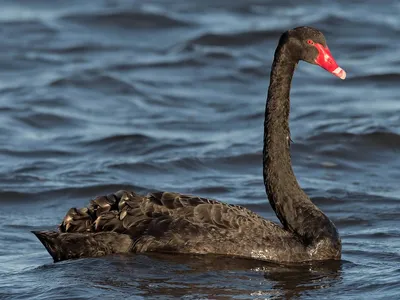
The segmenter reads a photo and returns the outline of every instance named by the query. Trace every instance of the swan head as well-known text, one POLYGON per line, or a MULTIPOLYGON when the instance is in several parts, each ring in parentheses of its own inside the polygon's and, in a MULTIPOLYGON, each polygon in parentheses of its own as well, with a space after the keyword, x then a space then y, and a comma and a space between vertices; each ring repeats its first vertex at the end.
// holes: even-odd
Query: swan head
POLYGON ((346 78, 346 73, 343 69, 339 67, 332 55, 327 45, 324 35, 318 30, 311 27, 297 27, 285 33, 285 40, 289 43, 292 55, 297 60, 302 60, 312 64, 318 65, 343 80, 346 78))

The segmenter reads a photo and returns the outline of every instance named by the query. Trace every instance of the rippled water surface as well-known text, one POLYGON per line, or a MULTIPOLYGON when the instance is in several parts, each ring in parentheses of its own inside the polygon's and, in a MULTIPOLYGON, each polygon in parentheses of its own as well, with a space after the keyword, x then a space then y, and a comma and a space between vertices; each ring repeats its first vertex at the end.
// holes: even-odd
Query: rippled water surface
POLYGON ((0 246, 0 299, 37 299, 143 298, 224 299, 279 299, 283 298, 326 299, 400 299, 400 154, 400 54, 400 4, 396 1, 271 1, 252 0, 244 1, 98 0, 94 1, 2 0, 0 18, 0 246), (265 197, 261 168, 262 133, 265 99, 273 53, 281 32, 299 25, 309 25, 323 30, 336 61, 348 72, 348 80, 342 81, 314 66, 300 63, 293 81, 291 120, 293 165, 300 183, 313 200, 337 224, 343 240, 343 260, 339 262, 290 267, 245 260, 214 257, 146 255, 119 256, 74 260, 55 264, 30 230, 55 228, 69 207, 85 205, 94 196, 127 188, 143 193, 156 190, 168 190, 199 195, 249 207, 267 218, 277 221, 265 197))

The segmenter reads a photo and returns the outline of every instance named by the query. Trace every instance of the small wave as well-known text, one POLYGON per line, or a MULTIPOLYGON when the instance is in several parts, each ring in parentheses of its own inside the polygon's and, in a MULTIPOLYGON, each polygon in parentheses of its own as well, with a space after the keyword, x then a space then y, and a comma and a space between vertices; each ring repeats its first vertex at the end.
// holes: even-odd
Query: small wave
POLYGON ((32 194, 31 193, 12 191, 4 191, 0 190, 0 202, 3 203, 23 202, 26 201, 26 202, 30 202, 32 198, 32 194))
POLYGON ((132 153, 133 150, 136 155, 142 154, 146 152, 149 147, 153 146, 157 141, 153 138, 143 134, 118 134, 91 140, 78 143, 84 147, 95 147, 95 151, 99 151, 102 150, 108 153, 132 153))
POLYGON ((164 14, 159 14, 147 12, 143 12, 127 11, 129 12, 115 11, 117 12, 103 13, 85 13, 63 16, 62 19, 63 20, 89 25, 102 26, 109 26, 134 29, 153 29, 157 28, 162 29, 176 27, 185 27, 193 25, 186 21, 180 20, 164 14))
POLYGON ((359 239, 375 240, 376 239, 385 239, 383 240, 395 238, 396 239, 400 238, 400 234, 399 232, 391 231, 389 232, 375 232, 365 233, 361 233, 346 235, 346 239, 354 238, 359 239))
POLYGON ((108 193, 113 193, 119 190, 129 190, 134 191, 138 193, 143 193, 147 191, 145 187, 133 185, 121 184, 97 184, 95 185, 90 185, 82 187, 67 188, 57 189, 50 190, 43 193, 37 193, 37 195, 43 198, 47 198, 51 202, 50 197, 54 197, 62 195, 63 198, 79 198, 86 197, 89 199, 91 199, 97 195, 104 195, 108 193))
POLYGON ((105 137, 103 137, 89 141, 85 141, 84 144, 90 146, 94 145, 98 146, 109 145, 120 145, 127 142, 137 144, 146 144, 154 141, 154 139, 146 135, 142 134, 119 134, 117 135, 113 135, 105 137))
MULTIPOLYGON (((51 95, 47 95, 39 98, 31 99, 30 102, 29 102, 31 106, 43 107, 48 109, 49 108, 60 108, 62 109, 69 108, 69 106, 66 98, 62 97, 56 97, 51 95)), ((1 112, 1 107, 0 110, 1 112)))
POLYGON ((354 226, 367 226, 371 224, 371 221, 367 219, 361 218, 357 216, 350 216, 348 217, 341 217, 336 221, 335 222, 336 225, 341 227, 354 226))
POLYGON ((264 117, 265 113, 260 111, 258 112, 250 112, 246 114, 242 114, 238 116, 235 116, 235 122, 236 120, 251 121, 256 120, 260 120, 264 117))
POLYGON ((243 165, 261 166, 262 160, 262 156, 261 152, 256 152, 254 153, 246 153, 238 155, 235 155, 227 157, 220 157, 214 162, 216 163, 227 164, 232 166, 233 167, 243 167, 243 165))
POLYGON ((210 49, 206 51, 205 51, 203 55, 205 56, 203 57, 216 59, 219 61, 226 60, 230 60, 234 58, 234 56, 228 51, 224 49, 210 49))
MULTIPOLYGON (((0 203, 18 203, 49 202, 51 206, 55 206, 59 205, 59 201, 64 201, 70 199, 78 199, 87 198, 88 200, 92 199, 98 195, 104 195, 115 192, 119 190, 131 190, 143 194, 147 193, 147 189, 141 186, 122 184, 107 184, 103 185, 99 184, 97 185, 90 185, 82 187, 76 187, 53 189, 31 192, 2 191, 0 189, 0 203)), ((82 203, 84 206, 86 203, 82 203)))
POLYGON ((143 174, 159 174, 167 169, 160 165, 155 163, 145 162, 139 162, 135 163, 113 163, 108 165, 107 167, 111 169, 118 170, 129 172, 130 174, 134 174, 138 173, 143 174))
POLYGON ((168 165, 172 167, 173 168, 177 168, 177 169, 201 172, 201 170, 207 169, 207 167, 203 159, 196 157, 182 157, 178 159, 172 159, 167 161, 168 165))
POLYGON ((247 75, 251 75, 255 77, 259 77, 263 78, 263 77, 267 76, 269 69, 262 65, 258 66, 251 66, 243 67, 239 68, 239 71, 243 74, 247 75))
POLYGON ((16 32, 21 31, 21 34, 34 33, 39 33, 42 35, 50 34, 54 34, 58 32, 57 31, 56 29, 49 26, 49 25, 37 20, 23 20, 1 21, 0 19, 0 23, 2 27, 2 30, 7 31, 11 31, 15 34, 16 32))
POLYGON ((326 206, 332 205, 345 204, 346 202, 345 200, 340 198, 334 197, 323 197, 319 196, 317 197, 312 197, 312 202, 319 206, 328 205, 326 206))
POLYGON ((393 83, 397 84, 400 80, 400 73, 385 73, 383 74, 373 74, 357 76, 353 76, 348 78, 348 81, 355 83, 364 82, 368 82, 368 84, 371 84, 371 82, 376 83, 380 83, 393 84, 393 83))
POLYGON ((90 52, 114 51, 122 49, 120 45, 119 47, 108 46, 98 43, 80 43, 82 44, 68 45, 62 45, 62 47, 50 47, 36 48, 36 50, 48 53, 61 54, 86 54, 90 52))
POLYGON ((377 130, 372 129, 372 131, 358 134, 345 132, 326 132, 320 133, 309 138, 308 141, 312 143, 324 143, 328 141, 332 142, 333 140, 337 144, 343 145, 349 147, 370 149, 383 148, 393 150, 400 150, 400 135, 389 131, 377 130))
POLYGON ((45 129, 57 127, 72 127, 77 126, 78 120, 70 117, 64 116, 48 113, 35 113, 31 114, 21 117, 16 118, 28 126, 36 128, 45 129))
POLYGON ((265 42, 269 38, 275 38, 279 37, 281 33, 280 31, 262 30, 256 30, 252 31, 246 31, 235 33, 206 33, 199 36, 186 43, 188 49, 193 45, 198 45, 221 46, 248 46, 253 44, 265 42))
POLYGON ((26 231, 31 230, 32 230, 36 227, 24 224, 6 224, 3 226, 11 229, 18 229, 26 231))
POLYGON ((138 61, 134 63, 130 63, 116 64, 108 68, 109 70, 116 71, 120 71, 133 70, 139 68, 146 68, 167 67, 165 68, 172 67, 183 67, 181 66, 190 67, 198 67, 203 66, 206 64, 201 62, 197 59, 189 57, 185 58, 179 58, 169 59, 165 57, 159 60, 143 61, 138 61))
POLYGON ((59 158, 74 155, 74 153, 69 151, 64 150, 50 149, 35 150, 29 149, 24 150, 14 149, 0 149, 0 154, 8 156, 24 158, 46 158, 55 157, 59 158))
POLYGON ((309 25, 320 29, 325 33, 331 33, 335 32, 335 30, 340 24, 341 33, 350 35, 359 37, 363 37, 362 33, 365 29, 365 33, 368 37, 375 36, 379 37, 382 33, 393 30, 392 28, 383 22, 373 22, 373 26, 371 26, 372 22, 369 18, 355 18, 351 15, 344 14, 338 11, 332 13, 319 16, 316 20, 310 23, 309 25))
POLYGON ((232 190, 224 186, 207 186, 209 187, 196 188, 191 190, 190 192, 191 194, 208 195, 212 195, 223 194, 232 192, 232 190))
POLYGON ((141 94, 132 84, 126 81, 120 79, 114 76, 107 74, 99 74, 100 71, 94 70, 89 70, 80 74, 71 74, 71 76, 59 78, 50 82, 48 86, 55 87, 67 87, 71 86, 89 88, 89 87, 98 90, 108 93, 137 94, 141 94))

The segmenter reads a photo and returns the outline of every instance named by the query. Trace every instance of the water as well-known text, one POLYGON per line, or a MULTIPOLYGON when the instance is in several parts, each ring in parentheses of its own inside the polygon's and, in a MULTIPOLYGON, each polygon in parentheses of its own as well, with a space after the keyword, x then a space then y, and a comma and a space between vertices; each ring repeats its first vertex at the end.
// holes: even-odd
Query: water
POLYGON ((366 1, 351 4, 347 1, 242 1, 100 0, 96 1, 2 0, 0 19, 0 197, 0 299, 88 299, 100 296, 104 298, 153 299, 179 298, 188 299, 279 299, 283 298, 322 299, 394 299, 400 297, 400 186, 400 143, 399 58, 400 4, 396 1, 366 1), (156 190, 167 190, 195 194, 249 207, 267 218, 277 221, 265 198, 261 168, 262 133, 266 91, 273 53, 281 32, 298 25, 311 25, 324 31, 331 50, 339 65, 347 71, 348 79, 342 81, 314 66, 300 63, 293 82, 291 120, 293 165, 300 183, 313 200, 337 225, 343 240, 343 260, 338 263, 292 267, 244 260, 213 257, 145 255, 119 256, 76 260, 53 264, 51 258, 29 230, 54 229, 70 206, 83 206, 94 196, 128 188, 143 193, 156 190))

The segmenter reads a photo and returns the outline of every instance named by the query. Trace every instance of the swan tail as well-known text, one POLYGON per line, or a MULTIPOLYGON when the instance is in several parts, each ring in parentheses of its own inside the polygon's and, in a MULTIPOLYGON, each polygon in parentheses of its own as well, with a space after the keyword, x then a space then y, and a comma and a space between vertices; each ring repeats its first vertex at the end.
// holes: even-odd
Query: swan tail
POLYGON ((52 257, 55 262, 61 260, 61 252, 63 251, 59 246, 58 238, 59 234, 59 233, 55 232, 45 231, 32 231, 32 232, 40 241, 52 257))
POLYGON ((73 259, 87 257, 98 257, 111 254, 120 253, 127 253, 132 252, 133 240, 129 235, 112 232, 86 233, 63 233, 52 231, 32 231, 44 246, 55 262, 69 259, 73 259))

